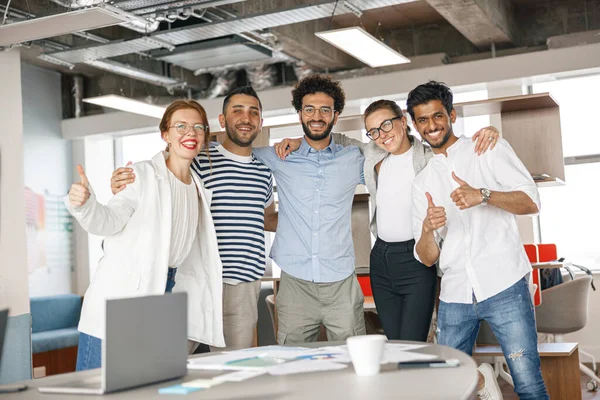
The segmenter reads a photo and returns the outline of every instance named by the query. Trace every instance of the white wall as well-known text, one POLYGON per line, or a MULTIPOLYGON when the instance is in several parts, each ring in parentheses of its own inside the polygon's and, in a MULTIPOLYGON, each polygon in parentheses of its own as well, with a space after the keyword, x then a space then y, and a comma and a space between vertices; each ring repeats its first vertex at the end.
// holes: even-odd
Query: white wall
POLYGON ((62 204, 62 196, 68 192, 71 182, 72 159, 71 148, 71 141, 63 139, 61 133, 62 110, 61 101, 61 77, 59 73, 22 63, 21 71, 23 111, 24 179, 25 186, 37 194, 45 196, 45 227, 41 230, 27 229, 29 252, 29 289, 31 297, 70 293, 72 289, 73 254, 72 249, 72 234, 66 230, 65 222, 69 221, 62 204))
POLYGON ((2 134, 0 134, 0 263, 0 308, 10 307, 11 316, 20 315, 29 313, 29 303, 26 248, 23 171, 22 103, 20 54, 19 50, 0 52, 0 111, 0 121, 2 121, 2 134))

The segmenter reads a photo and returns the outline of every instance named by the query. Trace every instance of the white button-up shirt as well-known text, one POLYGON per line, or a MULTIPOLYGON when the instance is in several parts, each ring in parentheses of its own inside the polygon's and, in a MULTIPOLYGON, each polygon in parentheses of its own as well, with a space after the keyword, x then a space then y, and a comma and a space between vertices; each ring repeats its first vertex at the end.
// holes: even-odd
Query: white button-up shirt
POLYGON ((440 154, 434 156, 426 167, 415 179, 413 185, 413 230, 416 242, 421 238, 423 220, 426 215, 428 204, 425 192, 429 192, 436 206, 444 206, 448 224, 436 232, 435 237, 443 240, 439 262, 439 266, 443 274, 440 299, 445 302, 469 304, 473 302, 473 293, 479 302, 489 298, 505 290, 532 270, 520 238, 515 215, 491 205, 481 205, 460 211, 449 196, 459 185, 452 177, 452 172, 472 187, 504 192, 521 191, 527 194, 540 210, 540 202, 538 190, 530 174, 505 139, 500 139, 494 149, 479 156, 474 152, 474 142, 463 136, 447 150, 448 156, 440 154))

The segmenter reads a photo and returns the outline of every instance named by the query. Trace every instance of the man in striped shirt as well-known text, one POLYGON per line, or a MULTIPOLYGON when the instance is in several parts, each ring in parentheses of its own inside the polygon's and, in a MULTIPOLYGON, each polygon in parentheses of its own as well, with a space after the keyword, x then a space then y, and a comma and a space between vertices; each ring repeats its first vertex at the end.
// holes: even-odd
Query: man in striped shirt
MULTIPOLYGON (((277 225, 277 215, 273 198, 273 178, 270 169, 252 155, 252 144, 262 128, 262 104, 253 88, 246 86, 235 89, 224 99, 223 112, 219 117, 220 125, 226 130, 226 138, 222 144, 216 143, 211 144, 208 157, 204 151, 198 155, 193 163, 192 168, 202 180, 206 188, 212 190, 211 212, 216 229, 219 252, 223 266, 223 325, 226 347, 218 350, 229 350, 252 347, 254 332, 258 317, 257 305, 260 289, 260 281, 265 269, 265 230, 274 231, 277 225)), ((123 189, 133 178, 130 168, 119 168, 113 174, 111 185, 114 194, 123 189)))

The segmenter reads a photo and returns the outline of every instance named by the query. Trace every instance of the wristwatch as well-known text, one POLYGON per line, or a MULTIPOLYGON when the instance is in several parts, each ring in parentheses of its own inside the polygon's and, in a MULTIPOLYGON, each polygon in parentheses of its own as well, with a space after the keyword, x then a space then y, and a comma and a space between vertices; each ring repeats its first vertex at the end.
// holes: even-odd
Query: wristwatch
POLYGON ((489 189, 485 188, 481 188, 480 191, 480 192, 482 196, 482 200, 481 205, 486 205, 489 201, 491 195, 491 191, 489 189))

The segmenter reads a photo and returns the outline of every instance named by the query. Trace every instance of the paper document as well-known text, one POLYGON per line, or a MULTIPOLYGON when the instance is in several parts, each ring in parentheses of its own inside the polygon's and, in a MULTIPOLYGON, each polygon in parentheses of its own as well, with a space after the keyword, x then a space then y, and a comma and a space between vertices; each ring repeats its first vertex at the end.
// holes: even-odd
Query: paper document
POLYGON ((249 357, 260 354, 261 357, 270 357, 288 359, 294 359, 300 356, 312 353, 313 352, 320 349, 301 347, 290 347, 274 345, 272 346, 267 346, 257 347, 227 352, 228 355, 237 355, 240 357, 249 357))
MULTIPOLYGON (((254 361, 264 354, 250 354, 226 353, 217 355, 190 359, 187 365, 188 369, 197 370, 242 370, 262 368, 279 363, 279 359, 273 359, 271 358, 257 361, 254 361)), ((285 362, 286 360, 281 359, 281 362, 285 362)))
POLYGON ((275 376, 295 374, 321 371, 340 370, 348 367, 348 364, 339 363, 328 360, 314 360, 304 359, 306 360, 293 361, 266 369, 268 373, 275 376))
MULTIPOLYGON (((426 347, 428 344, 413 344, 391 343, 385 343, 381 364, 402 362, 411 361, 424 361, 434 359, 438 356, 425 354, 416 353, 408 351, 426 347)), ((318 349, 320 353, 314 352, 310 355, 314 359, 325 358, 331 361, 342 363, 350 363, 351 361, 349 353, 346 345, 340 346, 328 346, 318 349)))

